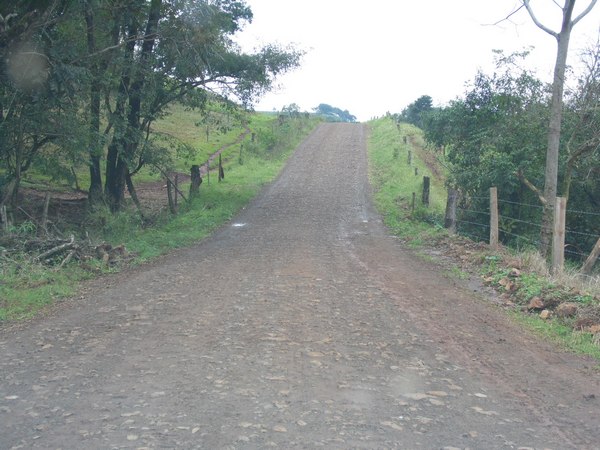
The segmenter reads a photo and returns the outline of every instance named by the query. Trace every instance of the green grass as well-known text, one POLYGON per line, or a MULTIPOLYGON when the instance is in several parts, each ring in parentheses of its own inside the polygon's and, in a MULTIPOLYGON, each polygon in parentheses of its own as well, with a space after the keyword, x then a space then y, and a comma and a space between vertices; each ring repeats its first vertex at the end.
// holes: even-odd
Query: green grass
MULTIPOLYGON (((200 195, 189 204, 181 201, 179 215, 172 216, 166 212, 155 218, 154 227, 144 227, 136 211, 129 210, 115 215, 100 210, 89 222, 97 224, 97 228, 87 230, 96 242, 103 240, 115 245, 123 243, 129 252, 135 252, 134 264, 142 263, 175 248, 188 246, 202 239, 229 220, 265 186, 277 176, 288 157, 305 136, 317 125, 318 120, 314 118, 289 121, 281 125, 274 122, 274 116, 267 114, 252 114, 249 127, 260 136, 252 143, 248 135, 243 154, 243 164, 239 159, 239 146, 235 146, 226 157, 224 182, 219 183, 214 173, 209 184, 206 176, 200 190, 200 195)), ((0 321, 13 321, 31 317, 59 298, 74 295, 79 281, 113 269, 102 268, 99 263, 94 263, 86 270, 73 262, 59 271, 31 261, 27 254, 8 258, 0 254, 0 321)), ((186 124, 180 128, 185 131, 193 123, 186 110, 181 109, 172 117, 173 123, 186 124)), ((238 135, 239 129, 230 136, 234 141, 238 135)), ((182 191, 186 192, 188 186, 182 185, 182 191)))
POLYGON ((447 271, 443 273, 449 278, 454 279, 465 280, 469 278, 469 274, 466 272, 455 266, 454 266, 447 270, 447 271))
POLYGON ((224 181, 220 183, 216 181, 216 174, 209 184, 203 183, 200 189, 200 196, 193 201, 191 205, 180 204, 181 212, 159 228, 139 229, 134 235, 130 236, 121 232, 110 235, 112 241, 124 243, 129 250, 138 254, 139 261, 144 261, 161 254, 170 249, 187 246, 204 238, 221 225, 229 220, 260 191, 263 186, 271 181, 278 173, 285 161, 284 157, 271 160, 265 160, 252 155, 245 156, 244 164, 240 165, 236 162, 229 166, 224 181))
POLYGON ((385 223, 393 233, 409 241, 411 246, 417 247, 444 232, 441 228, 447 195, 442 180, 436 179, 420 157, 423 150, 420 144, 422 142, 421 131, 409 124, 402 124, 398 127, 392 119, 382 118, 369 123, 370 135, 368 147, 369 157, 369 172, 371 183, 375 191, 374 195, 376 206, 384 218, 385 223), (428 176, 432 179, 429 208, 422 205, 423 176, 428 176), (412 152, 412 163, 408 164, 408 151, 412 152), (415 210, 411 209, 415 192, 415 210), (405 144, 403 136, 411 136, 405 144), (415 168, 419 170, 415 176, 415 168))
POLYGON ((69 270, 53 271, 38 263, 34 263, 24 258, 20 258, 11 264, 1 261, 0 270, 2 277, 0 284, 0 321, 26 319, 32 317, 42 308, 52 303, 57 299, 73 295, 76 290, 77 282, 90 277, 91 273, 74 266, 70 267, 69 270))
POLYGON ((536 316, 523 314, 519 311, 514 311, 512 317, 517 321, 541 337, 551 341, 562 348, 578 354, 591 356, 600 361, 600 346, 595 342, 592 333, 573 331, 572 328, 555 320, 545 321, 536 316))

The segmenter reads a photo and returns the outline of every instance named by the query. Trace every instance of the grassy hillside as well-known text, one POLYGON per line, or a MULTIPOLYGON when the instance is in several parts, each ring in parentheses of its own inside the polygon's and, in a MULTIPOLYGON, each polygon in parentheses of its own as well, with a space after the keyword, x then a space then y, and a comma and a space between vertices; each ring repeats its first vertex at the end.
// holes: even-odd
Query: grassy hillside
POLYGON ((374 189, 376 206, 384 217, 385 223, 394 233, 404 237, 419 240, 434 232, 442 225, 446 199, 443 173, 432 158, 427 156, 420 129, 408 124, 396 124, 391 118, 382 118, 369 122, 370 136, 368 147, 370 179, 374 189), (427 175, 431 179, 430 202, 429 207, 422 205, 423 177, 427 175), (412 207, 413 193, 415 194, 415 205, 414 212, 412 207), (411 151, 411 163, 407 162, 411 151))

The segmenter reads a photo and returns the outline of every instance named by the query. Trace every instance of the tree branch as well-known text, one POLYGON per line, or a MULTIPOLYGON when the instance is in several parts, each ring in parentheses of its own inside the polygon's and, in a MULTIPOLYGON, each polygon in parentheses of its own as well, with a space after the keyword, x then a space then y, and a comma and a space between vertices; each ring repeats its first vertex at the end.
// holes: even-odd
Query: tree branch
POLYGON ((74 64, 82 60, 94 57, 102 54, 119 48, 126 45, 130 42, 137 41, 144 41, 155 38, 157 36, 156 32, 148 35, 141 35, 131 36, 116 44, 94 52, 73 60, 68 64, 74 64))
MULTIPOLYGON (((175 183, 172 181, 167 172, 166 172, 156 164, 152 164, 152 166, 159 170, 159 171, 167 180, 169 182, 175 187, 175 183)), ((184 194, 177 188, 175 188, 175 189, 187 203, 188 200, 184 194)))
POLYGON ((525 7, 535 25, 537 26, 544 31, 558 39, 558 33, 555 32, 541 23, 537 18, 530 5, 530 1, 528 0, 522 0, 523 4, 525 7))
POLYGON ((542 192, 525 177, 521 169, 517 173, 517 175, 520 181, 524 184, 533 192, 538 196, 538 198, 542 204, 542 205, 547 206, 548 203, 542 192))
POLYGON ((597 0, 591 0, 591 1, 587 8, 577 17, 572 21, 572 26, 573 26, 578 23, 581 19, 591 11, 597 2, 597 0))
POLYGON ((509 19, 524 7, 524 5, 522 5, 507 15, 505 18, 498 21, 490 25, 496 26, 500 24, 500 23, 508 20, 509 19))

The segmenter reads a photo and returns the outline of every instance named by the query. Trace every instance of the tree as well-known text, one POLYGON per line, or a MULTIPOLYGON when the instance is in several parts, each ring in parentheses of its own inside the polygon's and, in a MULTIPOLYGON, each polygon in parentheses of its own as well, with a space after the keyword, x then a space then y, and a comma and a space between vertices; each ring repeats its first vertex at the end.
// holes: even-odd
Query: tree
POLYGON ((282 108, 281 113, 282 115, 286 115, 290 118, 296 118, 300 117, 300 108, 296 103, 292 103, 283 107, 282 108))
POLYGON ((410 123, 420 128, 424 127, 423 126, 423 116, 432 110, 433 101, 431 97, 427 95, 423 95, 416 100, 405 108, 402 112, 400 116, 400 120, 410 123))
POLYGON ((549 252, 553 227, 553 220, 554 200, 557 195, 559 155, 563 104, 563 97, 566 63, 568 52, 570 36, 573 28, 583 17, 589 13, 596 4, 597 0, 591 0, 587 7, 576 18, 572 19, 575 4, 575 0, 565 0, 562 8, 562 20, 561 27, 559 32, 554 31, 540 22, 532 8, 529 0, 522 0, 522 3, 535 25, 555 38, 557 42, 557 49, 552 87, 552 95, 547 142, 545 173, 543 196, 538 196, 544 207, 540 239, 540 251, 543 256, 547 256, 549 252))
MULTIPOLYGON (((518 174, 522 173, 533 180, 543 180, 543 159, 547 114, 547 92, 543 83, 523 67, 522 60, 528 55, 525 51, 506 56, 502 52, 496 51, 496 67, 493 73, 478 72, 463 98, 454 100, 446 107, 433 109, 423 116, 424 135, 427 141, 436 147, 447 146, 446 161, 449 171, 448 184, 463 193, 463 198, 470 202, 468 211, 485 211, 487 207, 487 195, 490 186, 497 186, 502 199, 509 201, 501 204, 501 216, 520 218, 521 222, 505 223, 504 229, 522 235, 532 235, 528 225, 539 221, 538 210, 519 207, 519 203, 531 203, 532 194, 522 187, 518 174)), ((483 237, 486 231, 481 227, 473 224, 481 223, 482 217, 474 213, 473 217, 464 217, 461 227, 470 235, 483 237)), ((502 235, 503 242, 509 242, 512 235, 502 235)))
POLYGON ((340 108, 334 107, 328 104, 323 104, 323 103, 312 109, 316 112, 316 114, 323 116, 326 120, 336 122, 355 122, 356 118, 354 115, 350 114, 348 110, 341 110, 340 108))
POLYGON ((562 186, 563 196, 569 198, 574 176, 577 171, 580 175, 577 179, 584 182, 588 177, 585 173, 591 174, 596 169, 600 169, 600 163, 598 157, 600 153, 600 39, 595 45, 584 50, 582 57, 582 62, 585 70, 578 80, 577 87, 574 91, 568 94, 565 107, 567 131, 565 150, 566 156, 565 171, 562 186))
MULTIPOLYGON (((455 100, 444 108, 435 108, 423 117, 424 135, 427 141, 437 147, 444 145, 447 149, 445 162, 449 170, 448 184, 463 193, 464 204, 461 231, 486 239, 486 231, 481 227, 483 211, 487 210, 488 187, 497 186, 500 198, 501 236, 503 243, 508 244, 517 239, 520 246, 524 242, 538 245, 539 231, 543 207, 531 207, 543 193, 535 186, 543 184, 545 173, 544 165, 547 146, 547 125, 550 112, 551 87, 543 83, 522 67, 527 51, 506 56, 497 51, 497 64, 494 73, 478 73, 463 98, 455 100)), ((600 44, 585 50, 583 61, 586 70, 579 76, 575 89, 565 92, 561 144, 565 151, 561 152, 558 167, 563 195, 568 197, 571 210, 567 218, 568 224, 567 245, 581 253, 593 246, 600 231, 597 213, 600 206, 600 44)))
POLYGON ((40 169, 60 168, 60 158, 75 154, 81 143, 81 120, 78 113, 79 84, 82 78, 81 71, 67 62, 70 56, 67 36, 71 31, 61 27, 67 10, 67 2, 55 0, 50 2, 20 1, 12 4, 10 10, 2 5, 0 12, 2 23, 0 27, 0 163, 5 172, 0 184, 0 203, 10 205, 14 213, 18 206, 18 194, 23 175, 36 163, 40 169), (52 156, 52 165, 49 158, 42 159, 40 155, 43 150, 58 147, 64 149, 63 154, 52 156))
POLYGON ((168 106, 174 102, 202 111, 206 109, 208 99, 229 105, 233 102, 247 106, 272 87, 274 77, 299 65, 301 51, 269 44, 254 53, 242 53, 231 37, 253 18, 250 8, 242 0, 83 0, 75 2, 66 0, 17 0, 0 4, 0 202, 12 202, 15 208, 21 175, 31 167, 63 169, 66 164, 88 161, 91 180, 88 197, 91 203, 106 200, 114 212, 122 208, 125 186, 136 200, 132 176, 146 164, 163 165, 168 159, 164 143, 152 136, 152 123, 168 113, 168 106), (100 169, 106 151, 104 186, 100 169))
POLYGON ((254 54, 241 53, 230 37, 252 18, 252 11, 241 1, 231 0, 209 1, 175 0, 129 1, 112 0, 112 26, 103 29, 110 32, 110 39, 103 38, 108 44, 107 51, 97 50, 94 55, 101 59, 107 52, 110 56, 110 64, 102 68, 104 107, 108 120, 106 135, 108 139, 104 193, 112 211, 119 210, 123 202, 125 185, 135 199, 132 176, 143 166, 155 159, 162 148, 152 145, 151 126, 155 120, 167 113, 167 106, 176 101, 193 108, 203 108, 209 94, 216 99, 234 99, 246 105, 270 88, 275 76, 298 65, 301 53, 292 49, 283 49, 270 44, 254 54))

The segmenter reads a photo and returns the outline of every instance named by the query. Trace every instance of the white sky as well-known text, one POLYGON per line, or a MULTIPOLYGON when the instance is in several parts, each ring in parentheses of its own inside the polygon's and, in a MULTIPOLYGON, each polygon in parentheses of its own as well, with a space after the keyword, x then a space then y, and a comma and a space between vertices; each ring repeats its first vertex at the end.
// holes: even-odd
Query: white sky
MULTIPOLYGON (((463 95, 465 83, 473 79, 478 69, 488 69, 493 65, 492 49, 501 49, 508 53, 532 46, 531 64, 538 68, 540 79, 551 82, 556 49, 555 39, 535 26, 524 9, 497 26, 490 25, 504 18, 521 3, 517 0, 245 0, 254 13, 253 22, 238 36, 238 41, 246 51, 267 43, 292 44, 306 52, 300 68, 279 78, 277 90, 264 96, 254 109, 261 111, 270 111, 292 103, 298 104, 303 111, 310 111, 321 102, 347 110, 361 121, 399 111, 422 95, 430 95, 437 106, 463 95)), ((600 4, 573 29, 568 63, 576 64, 578 50, 596 40, 600 27, 600 4)), ((562 0, 531 0, 531 4, 544 24, 557 31, 560 27, 560 10, 555 1, 562 4, 562 0)), ((576 14, 589 4, 589 0, 577 0, 576 14)))

